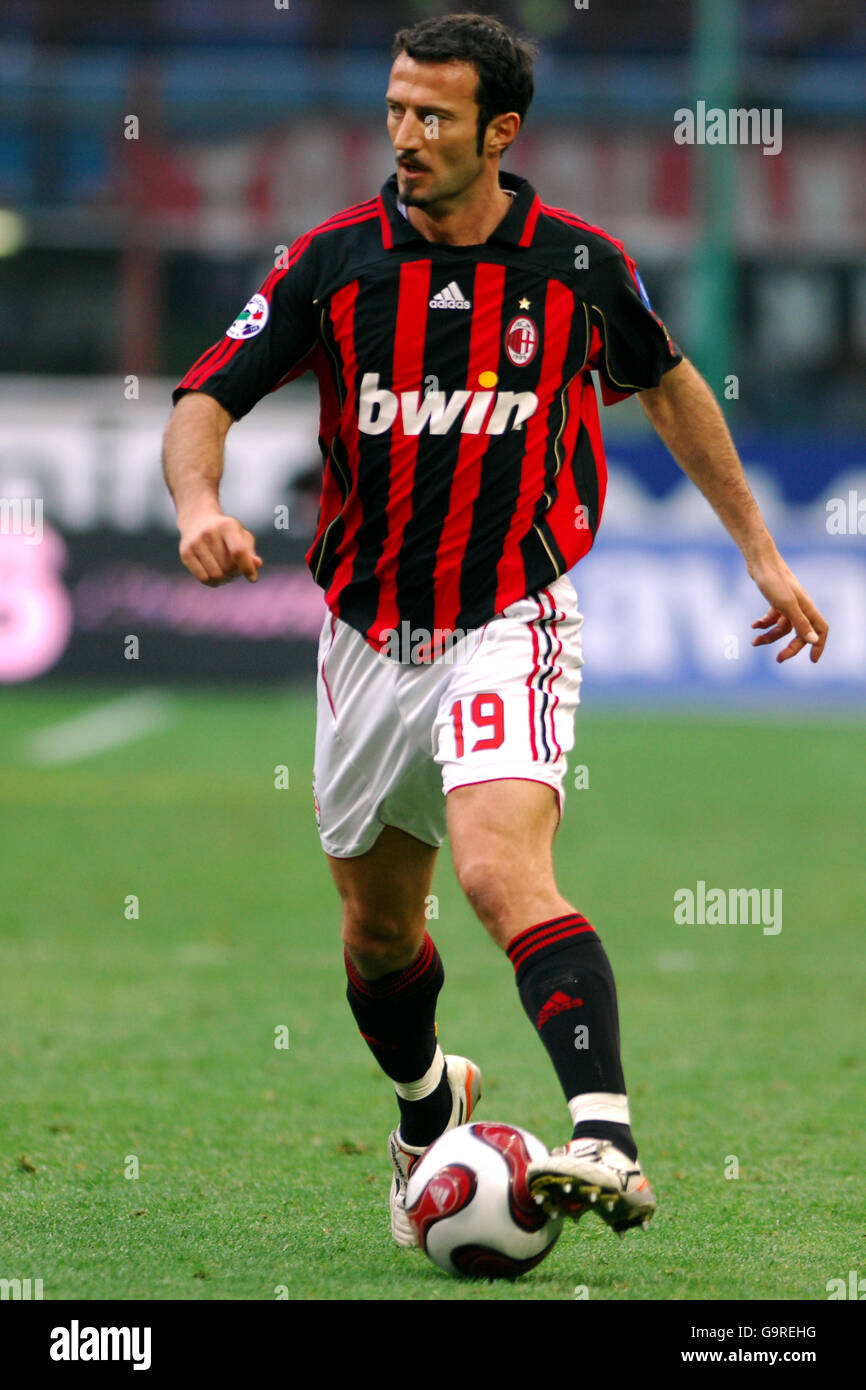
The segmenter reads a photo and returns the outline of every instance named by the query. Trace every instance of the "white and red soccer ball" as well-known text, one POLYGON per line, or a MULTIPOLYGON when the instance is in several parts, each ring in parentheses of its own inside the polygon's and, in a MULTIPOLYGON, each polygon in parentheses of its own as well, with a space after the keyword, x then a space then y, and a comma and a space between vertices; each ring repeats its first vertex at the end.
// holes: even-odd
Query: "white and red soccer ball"
POLYGON ((410 1175, 406 1197, 406 1212, 428 1257, 450 1274, 463 1277, 514 1279, 534 1267, 549 1253, 562 1230, 561 1216, 548 1216, 530 1195, 526 1174, 528 1163, 547 1157, 548 1149, 539 1139, 523 1129, 499 1122, 472 1122, 448 1131, 427 1150, 410 1175))

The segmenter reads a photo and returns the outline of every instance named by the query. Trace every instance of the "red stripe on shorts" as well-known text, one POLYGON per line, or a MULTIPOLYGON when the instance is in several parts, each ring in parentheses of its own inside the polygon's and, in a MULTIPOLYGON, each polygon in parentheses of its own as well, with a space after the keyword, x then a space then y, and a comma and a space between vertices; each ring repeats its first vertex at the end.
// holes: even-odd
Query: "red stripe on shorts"
MULTIPOLYGON (((553 695, 553 685, 555 680, 563 674, 563 669, 561 665, 554 668, 548 688, 548 692, 552 697, 552 702, 549 710, 551 739, 556 748, 557 757, 562 757, 562 750, 556 737, 554 716, 556 707, 559 702, 558 693, 553 695)), ((550 660, 554 663, 561 655, 564 645, 557 632, 556 622, 560 614, 549 590, 542 591, 550 602, 553 610, 553 620, 551 624, 551 630, 554 638, 559 644, 558 652, 550 660)), ((565 616, 564 611, 561 616, 565 616)))
MULTIPOLYGON (((538 761, 538 756, 534 724, 535 716, 535 697, 534 682, 539 670, 539 645, 537 632, 535 626, 536 619, 532 619, 529 626, 532 635, 533 653, 534 664, 526 683, 529 691, 529 719, 531 748, 533 761, 538 761)), ((543 614, 543 607, 539 605, 541 611, 543 614)))
POLYGON ((336 713, 325 671, 325 663, 334 643, 335 637, 335 619, 333 615, 331 617, 331 643, 325 657, 322 662, 322 677, 333 716, 336 720, 336 713))

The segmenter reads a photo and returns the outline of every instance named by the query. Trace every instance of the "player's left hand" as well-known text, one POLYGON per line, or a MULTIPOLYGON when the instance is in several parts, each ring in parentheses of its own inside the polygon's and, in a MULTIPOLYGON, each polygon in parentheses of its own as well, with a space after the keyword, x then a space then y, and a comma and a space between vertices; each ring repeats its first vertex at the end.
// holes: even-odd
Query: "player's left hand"
POLYGON ((763 630, 761 634, 753 639, 753 646, 765 645, 777 641, 794 630, 796 634, 790 643, 777 655, 776 662, 781 663, 796 655, 807 645, 811 646, 810 659, 815 664, 822 655, 829 630, 827 622, 781 557, 777 555, 772 561, 748 565, 749 572, 760 591, 771 605, 765 616, 752 624, 753 628, 763 630))

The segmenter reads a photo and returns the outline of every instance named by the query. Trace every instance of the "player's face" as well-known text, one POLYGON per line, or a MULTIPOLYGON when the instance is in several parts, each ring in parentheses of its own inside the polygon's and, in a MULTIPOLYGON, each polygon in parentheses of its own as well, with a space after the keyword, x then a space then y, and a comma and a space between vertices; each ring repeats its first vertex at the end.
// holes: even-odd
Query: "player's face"
POLYGON ((421 63, 401 53, 394 62, 386 95, 388 131, 397 157, 398 194, 404 204, 428 208, 440 204, 454 204, 480 175, 486 163, 485 156, 477 153, 479 107, 476 98, 479 77, 473 65, 463 62, 421 63))

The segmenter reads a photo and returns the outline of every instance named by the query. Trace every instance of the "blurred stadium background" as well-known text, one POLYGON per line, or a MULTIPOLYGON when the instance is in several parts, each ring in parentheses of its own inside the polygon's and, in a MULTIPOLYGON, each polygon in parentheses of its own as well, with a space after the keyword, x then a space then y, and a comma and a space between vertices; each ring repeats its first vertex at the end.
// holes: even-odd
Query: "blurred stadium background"
MULTIPOLYGON (((344 1003, 334 898, 318 850, 310 803, 314 659, 323 601, 302 563, 317 513, 317 405, 310 377, 266 400, 230 434, 222 502, 254 531, 265 563, 260 583, 204 589, 183 569, 158 455, 173 384, 238 313, 284 244, 331 213, 376 191, 393 168, 382 107, 393 31, 414 18, 463 7, 426 1, 90 0, 73 14, 65 0, 4 0, 0 23, 0 792, 6 826, 0 928, 5 1028, 0 1274, 46 1276, 46 1297, 265 1297, 288 1281, 292 1296, 402 1297, 364 1186, 384 1181, 380 1143, 394 1105, 358 1042, 344 1003), (305 1069, 286 1084, 272 1033, 285 1020, 305 1069), (339 1199, 369 1242, 339 1241, 328 1206, 339 1199), (143 1184, 120 1180, 127 1155, 141 1155, 143 1184), (285 764, 291 787, 274 795, 274 766, 285 764), (321 1103, 341 1096, 336 1134, 321 1103), (314 1157, 315 1180, 285 1186, 314 1157)), ((805 1164, 819 1162, 829 1190, 860 1170, 847 1116, 859 1113, 864 727, 866 647, 866 9, 855 0, 590 0, 491 0, 483 6, 538 38, 537 98, 506 166, 529 177, 542 196, 619 236, 636 259, 657 311, 715 387, 778 545, 832 625, 820 666, 750 648, 750 624, 765 608, 720 524, 653 435, 634 400, 603 411, 611 483, 598 545, 576 572, 587 656, 575 760, 590 765, 592 799, 574 793, 559 843, 564 885, 613 944, 639 1116, 656 1116, 648 1155, 663 1195, 681 1199, 656 1253, 607 1249, 602 1231, 580 1232, 594 1261, 585 1277, 602 1297, 823 1297, 824 1280, 857 1263, 810 1187, 805 1164), (784 934, 698 936, 671 923, 671 888, 714 881, 785 886, 784 934), (698 101, 783 111, 782 151, 677 145, 673 113, 698 101), (760 1177, 793 1182, 796 1218, 775 1215, 760 1177), (726 1151, 744 1155, 744 1182, 713 1184, 726 1151), (815 923, 832 926, 833 944, 815 978, 815 923)), ((531 1048, 507 975, 444 870, 437 936, 456 985, 442 1014, 454 1047, 479 1048, 506 1114, 557 1143, 558 1093, 531 1048)), ((557 1298, 573 1270, 565 1240, 529 1288, 557 1298)), ((431 1270, 421 1296, 441 1296, 431 1270)))

